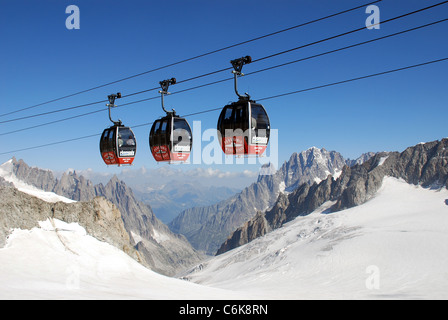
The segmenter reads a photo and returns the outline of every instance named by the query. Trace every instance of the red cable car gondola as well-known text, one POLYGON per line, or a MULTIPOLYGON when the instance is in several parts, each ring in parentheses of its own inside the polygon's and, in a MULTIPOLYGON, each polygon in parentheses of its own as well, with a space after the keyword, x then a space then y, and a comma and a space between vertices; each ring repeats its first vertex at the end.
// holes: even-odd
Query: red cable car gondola
POLYGON ((158 92, 162 94, 162 109, 166 112, 166 116, 154 122, 150 132, 149 141, 151 153, 157 162, 183 162, 187 161, 191 153, 193 141, 192 136, 192 132, 187 120, 181 117, 177 116, 174 109, 170 112, 165 109, 164 104, 164 95, 169 94, 168 89, 170 84, 175 84, 177 79, 173 78, 169 80, 161 81, 162 91, 158 92))
POLYGON ((264 107, 252 100, 248 94, 243 96, 238 93, 237 84, 237 77, 245 75, 241 72, 244 64, 252 63, 251 56, 241 58, 231 61, 235 70, 233 71, 235 83, 235 91, 240 100, 224 107, 219 117, 217 126, 218 136, 223 152, 227 155, 254 156, 261 156, 265 151, 269 142, 270 132, 270 123, 268 115, 264 107))
POLYGON ((113 121, 111 117, 110 108, 115 107, 114 103, 116 98, 121 98, 121 94, 119 93, 116 95, 112 95, 108 96, 110 102, 107 106, 109 107, 109 119, 114 125, 104 130, 101 136, 100 143, 100 150, 101 156, 106 165, 116 165, 120 166, 125 165, 132 165, 136 154, 136 138, 131 128, 124 126, 121 121, 113 121))

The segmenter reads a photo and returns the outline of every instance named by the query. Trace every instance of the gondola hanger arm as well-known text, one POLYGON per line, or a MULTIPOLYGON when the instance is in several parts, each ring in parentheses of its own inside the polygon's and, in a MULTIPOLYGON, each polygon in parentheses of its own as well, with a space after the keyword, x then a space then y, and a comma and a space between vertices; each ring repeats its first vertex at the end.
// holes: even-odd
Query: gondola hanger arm
POLYGON ((160 83, 162 90, 158 92, 161 93, 161 98, 162 108, 164 112, 168 115, 172 114, 171 115, 175 116, 175 111, 173 108, 171 112, 166 110, 164 104, 164 96, 170 94, 168 91, 170 85, 172 85, 176 84, 177 81, 176 78, 171 78, 171 79, 160 81, 160 83))
POLYGON ((241 101, 242 100, 250 100, 250 96, 247 92, 243 97, 238 91, 238 76, 244 76, 244 73, 242 73, 243 66, 246 64, 251 64, 252 60, 251 56, 247 56, 238 59, 232 60, 231 63, 234 69, 232 72, 234 75, 234 80, 235 92, 241 101))
POLYGON ((122 121, 119 119, 118 121, 114 121, 111 116, 111 108, 112 108, 116 107, 115 102, 115 101, 118 97, 119 100, 122 96, 120 92, 116 93, 118 94, 112 94, 108 96, 109 104, 106 104, 107 108, 108 106, 109 114, 109 118, 112 123, 114 123, 114 125, 122 125, 122 121))

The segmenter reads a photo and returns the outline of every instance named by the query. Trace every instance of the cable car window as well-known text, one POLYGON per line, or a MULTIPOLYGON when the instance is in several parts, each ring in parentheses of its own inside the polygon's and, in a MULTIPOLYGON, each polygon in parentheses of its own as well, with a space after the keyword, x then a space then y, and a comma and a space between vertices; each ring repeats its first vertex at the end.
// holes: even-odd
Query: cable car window
POLYGON ((267 115, 265 111, 260 105, 252 104, 251 113, 252 113, 252 117, 255 121, 255 125, 256 129, 263 129, 267 130, 270 129, 269 125, 269 121, 267 115))
POLYGON ((173 130, 173 141, 174 151, 179 152, 186 151, 184 152, 189 152, 191 148, 191 129, 186 120, 184 119, 176 119, 175 117, 174 121, 173 130))
POLYGON ((232 127, 233 109, 234 108, 228 107, 227 108, 225 112, 223 123, 223 129, 233 129, 232 127))
POLYGON ((244 132, 248 129, 248 118, 247 109, 246 105, 242 105, 235 107, 235 130, 240 129, 244 132))
POLYGON ((162 121, 161 128, 158 130, 159 134, 159 141, 160 145, 168 145, 169 143, 168 135, 167 131, 168 123, 169 119, 168 121, 167 119, 162 121))
POLYGON ((188 131, 190 131, 190 128, 186 121, 183 119, 179 119, 175 118, 174 121, 174 123, 173 130, 182 129, 188 131))
POLYGON ((128 131, 128 133, 127 138, 123 138, 125 139, 125 146, 127 146, 131 147, 135 146, 135 138, 131 131, 128 131))
POLYGON ((105 129, 103 133, 100 142, 100 151, 101 153, 105 152, 110 149, 109 143, 108 139, 109 129, 105 129))
POLYGON ((228 129, 233 130, 233 109, 231 106, 227 106, 223 111, 219 119, 218 126, 220 132, 225 136, 228 129))
POLYGON ((115 142, 114 138, 115 128, 110 130, 109 129, 108 145, 108 149, 113 150, 114 148, 115 142))
POLYGON ((108 138, 109 130, 105 130, 103 133, 102 140, 102 146, 103 144, 105 148, 108 147, 108 138))
POLYGON ((156 121, 155 125, 154 123, 154 127, 153 129, 155 134, 159 133, 157 132, 160 128, 160 123, 161 123, 160 121, 156 121))
POLYGON ((150 137, 150 145, 152 146, 159 145, 159 136, 160 132, 159 132, 161 121, 157 120, 154 124, 151 130, 150 137))
POLYGON ((134 147, 135 145, 135 138, 132 132, 129 128, 123 128, 119 129, 119 147, 134 147))
POLYGON ((162 124, 161 130, 163 134, 164 132, 165 134, 166 130, 168 121, 166 120, 164 120, 162 124))

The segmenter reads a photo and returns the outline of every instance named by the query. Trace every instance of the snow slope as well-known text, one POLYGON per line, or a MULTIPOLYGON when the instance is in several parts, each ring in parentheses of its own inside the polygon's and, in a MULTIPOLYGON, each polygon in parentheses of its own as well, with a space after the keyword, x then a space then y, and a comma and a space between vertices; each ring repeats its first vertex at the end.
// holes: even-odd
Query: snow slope
POLYGON ((6 247, 0 250, 0 299, 183 299, 247 299, 251 297, 242 293, 219 289, 209 288, 185 281, 159 275, 145 268, 121 251, 110 245, 87 235, 85 229, 76 224, 67 224, 56 219, 54 223, 47 221, 40 223, 40 228, 35 228, 31 230, 15 230, 9 238, 6 247))
POLYGON ((46 192, 36 188, 36 187, 29 185, 22 181, 17 178, 14 174, 12 169, 13 165, 11 159, 0 166, 0 177, 3 177, 6 181, 11 183, 20 191, 28 194, 38 198, 47 202, 53 202, 51 203, 62 201, 60 202, 70 203, 77 202, 62 196, 56 194, 52 192, 46 192))
POLYGON ((255 241, 208 261, 185 276, 194 282, 214 287, 267 295, 275 299, 448 299, 448 191, 424 189, 387 176, 382 187, 375 198, 361 206, 332 214, 324 213, 333 204, 327 203, 309 216, 301 217, 255 241))
POLYGON ((184 276, 188 281, 161 276, 143 267, 120 250, 90 236, 77 224, 69 224, 59 221, 45 221, 32 230, 15 230, 10 236, 5 247, 0 250, 0 299, 196 299, 443 299, 448 299, 448 191, 423 189, 392 178, 385 178, 383 186, 375 198, 361 206, 332 214, 325 213, 332 203, 327 203, 310 215, 301 217, 253 242, 203 263, 184 276))

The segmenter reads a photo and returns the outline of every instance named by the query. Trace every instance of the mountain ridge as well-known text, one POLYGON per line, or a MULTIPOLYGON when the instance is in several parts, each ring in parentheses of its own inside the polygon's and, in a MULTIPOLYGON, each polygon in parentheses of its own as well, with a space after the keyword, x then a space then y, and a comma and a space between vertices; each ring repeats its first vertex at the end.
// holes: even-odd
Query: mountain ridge
POLYGON ((364 203, 373 197, 379 189, 385 176, 388 176, 404 180, 408 183, 425 187, 448 187, 448 138, 440 141, 435 141, 410 147, 401 153, 397 152, 385 152, 377 153, 367 161, 352 167, 345 166, 337 179, 331 176, 322 182, 311 185, 303 184, 290 195, 280 195, 276 203, 271 210, 259 214, 234 232, 221 246, 217 253, 219 255, 238 247, 281 227, 298 216, 306 216, 327 201, 336 202, 327 212, 335 212, 354 207, 364 203))
POLYGON ((106 185, 101 184, 95 185, 82 176, 78 176, 75 171, 71 172, 65 172, 60 179, 55 179, 53 173, 49 170, 44 170, 29 167, 23 160, 12 159, 7 163, 3 164, 4 168, 8 167, 9 174, 39 189, 57 194, 76 201, 87 202, 97 197, 104 197, 114 204, 120 212, 125 228, 129 235, 132 244, 142 256, 143 264, 155 271, 167 275, 173 275, 192 264, 196 263, 202 259, 202 255, 195 251, 182 235, 175 234, 155 216, 150 207, 137 200, 132 191, 125 183, 119 180, 117 176, 113 176, 106 185))

